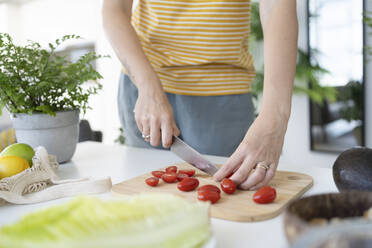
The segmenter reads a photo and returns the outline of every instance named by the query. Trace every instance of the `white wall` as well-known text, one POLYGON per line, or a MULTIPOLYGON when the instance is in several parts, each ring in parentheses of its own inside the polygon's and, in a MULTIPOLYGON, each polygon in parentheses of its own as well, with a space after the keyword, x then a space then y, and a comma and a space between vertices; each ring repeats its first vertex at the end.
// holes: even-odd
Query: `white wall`
MULTIPOLYGON (((17 5, 12 5, 12 6, 4 4, 0 4, 0 32, 6 32, 10 33, 10 29, 12 31, 12 35, 19 37, 21 32, 21 31, 19 27, 21 27, 17 24, 20 19, 19 14, 19 6, 17 5)), ((11 122, 10 117, 8 112, 7 112, 4 108, 3 113, 0 117, 0 131, 11 126, 11 122)))
POLYGON ((16 42, 18 42, 22 40, 22 24, 21 26, 22 20, 21 5, 17 4, 0 4, 0 32, 6 32, 10 34, 16 42))
POLYGON ((7 5, 3 4, 0 4, 0 32, 7 32, 8 30, 8 16, 7 5))

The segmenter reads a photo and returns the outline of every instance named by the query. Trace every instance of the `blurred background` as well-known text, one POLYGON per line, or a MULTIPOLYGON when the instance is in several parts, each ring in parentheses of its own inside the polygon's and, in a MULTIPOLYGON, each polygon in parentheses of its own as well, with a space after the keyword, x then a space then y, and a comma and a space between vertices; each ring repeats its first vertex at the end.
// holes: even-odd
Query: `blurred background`
MULTIPOLYGON (((372 146, 372 66, 369 62, 370 46, 372 42, 369 16, 372 9, 372 1, 368 0, 298 0, 299 38, 299 54, 296 78, 295 93, 293 98, 292 111, 284 146, 281 162, 293 165, 300 164, 311 166, 330 167, 338 154, 347 148, 359 145, 372 146)), ((46 46, 50 42, 66 34, 77 34, 85 39, 66 44, 59 52, 66 54, 73 60, 89 51, 110 55, 111 59, 99 59, 95 65, 97 69, 103 76, 103 90, 97 95, 92 97, 90 101, 91 109, 82 117, 90 122, 91 129, 101 131, 103 142, 107 144, 122 144, 116 101, 118 82, 121 66, 104 35, 101 20, 101 0, 0 0, 0 32, 9 33, 17 43, 23 44, 29 40, 35 40, 46 46)), ((250 46, 256 62, 257 76, 252 92, 256 98, 256 103, 259 109, 260 93, 262 89, 262 32, 259 21, 257 4, 253 0, 252 13, 252 31, 250 46)), ((11 121, 8 113, 4 112, 0 119, 0 131, 11 127, 11 121)))

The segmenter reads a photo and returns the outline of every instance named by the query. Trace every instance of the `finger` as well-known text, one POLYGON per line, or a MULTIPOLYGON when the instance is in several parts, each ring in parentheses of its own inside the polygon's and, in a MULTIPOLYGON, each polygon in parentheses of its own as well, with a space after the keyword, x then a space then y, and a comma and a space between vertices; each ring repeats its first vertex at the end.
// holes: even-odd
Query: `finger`
MULTIPOLYGON (((146 121, 142 122, 141 121, 142 127, 142 136, 146 136, 150 135, 150 126, 148 122, 146 121)), ((144 138, 146 142, 148 142, 151 140, 148 138, 144 138)))
POLYGON ((150 134, 150 144, 153 146, 159 146, 160 144, 161 135, 159 122, 155 120, 153 120, 151 121, 150 134))
POLYGON ((232 180, 238 185, 239 185, 246 181, 255 165, 255 164, 254 160, 249 157, 247 157, 244 161, 240 167, 230 178, 232 180))
POLYGON ((135 114, 135 120, 138 128, 141 133, 143 133, 144 132, 143 127, 142 121, 141 120, 137 114, 135 114))
POLYGON ((180 135, 180 131, 176 124, 173 122, 173 135, 178 136, 180 135))
POLYGON ((267 171, 264 180, 250 188, 250 190, 256 190, 262 187, 267 185, 272 179, 274 176, 276 171, 276 167, 275 164, 271 164, 270 168, 267 171))
POLYGON ((173 129, 172 124, 168 121, 164 121, 162 124, 161 130, 162 140, 163 147, 166 148, 170 147, 171 143, 172 145, 173 133, 173 129))
POLYGON ((265 178, 267 172, 266 169, 265 169, 261 167, 256 167, 255 171, 240 185, 240 188, 243 189, 247 190, 254 186, 255 185, 263 181, 265 178))
POLYGON ((213 178, 214 178, 215 181, 220 181, 226 177, 238 167, 240 166, 243 161, 244 157, 242 153, 238 152, 235 152, 220 169, 215 173, 213 178))

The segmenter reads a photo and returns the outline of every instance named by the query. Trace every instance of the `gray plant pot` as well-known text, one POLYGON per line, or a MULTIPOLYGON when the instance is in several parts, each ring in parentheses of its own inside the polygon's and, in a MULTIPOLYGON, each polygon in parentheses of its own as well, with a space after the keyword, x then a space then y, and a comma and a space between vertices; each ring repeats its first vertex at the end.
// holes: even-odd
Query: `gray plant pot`
POLYGON ((79 127, 79 113, 78 109, 73 111, 65 111, 57 112, 55 117, 47 114, 34 114, 30 115, 26 114, 18 114, 12 115, 13 126, 16 132, 17 142, 28 144, 34 148, 38 146, 43 146, 47 149, 48 153, 55 155, 59 163, 67 162, 71 159, 76 149, 76 145, 78 141, 79 127))

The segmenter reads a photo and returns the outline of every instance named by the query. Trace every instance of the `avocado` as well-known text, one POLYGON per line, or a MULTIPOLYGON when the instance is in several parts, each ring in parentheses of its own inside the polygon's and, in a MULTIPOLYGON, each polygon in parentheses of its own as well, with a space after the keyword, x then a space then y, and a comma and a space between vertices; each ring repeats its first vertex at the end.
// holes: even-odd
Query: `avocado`
POLYGON ((335 183, 337 187, 340 192, 352 190, 368 191, 372 191, 372 149, 364 147, 356 147, 347 150, 341 153, 336 160, 333 166, 333 178, 335 183))

